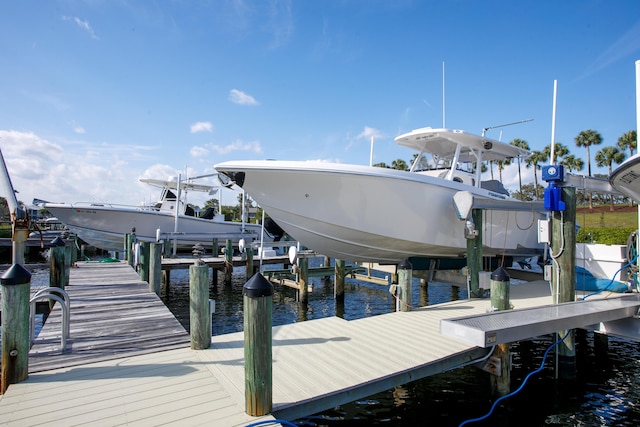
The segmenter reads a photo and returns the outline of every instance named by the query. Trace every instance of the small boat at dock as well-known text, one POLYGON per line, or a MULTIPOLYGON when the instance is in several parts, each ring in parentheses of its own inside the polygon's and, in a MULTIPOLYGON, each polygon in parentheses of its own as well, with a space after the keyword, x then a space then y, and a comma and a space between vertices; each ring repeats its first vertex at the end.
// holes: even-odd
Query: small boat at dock
MULTIPOLYGON (((186 181, 172 180, 140 179, 144 183, 161 188, 161 195, 156 203, 137 206, 130 206, 107 203, 86 202, 70 203, 55 203, 45 202, 40 205, 57 218, 73 233, 92 246, 109 251, 122 251, 124 244, 124 234, 135 233, 137 241, 156 241, 158 230, 164 233, 180 234, 177 246, 188 249, 199 243, 206 243, 217 236, 224 240, 231 239, 237 247, 239 239, 244 239, 248 242, 261 239, 262 226, 258 224, 232 221, 226 221, 223 214, 215 212, 213 208, 207 208, 199 217, 185 199, 186 192, 195 191, 213 194, 217 187, 186 181)), ((282 230, 273 225, 265 228, 264 241, 271 242, 280 238, 282 230)))

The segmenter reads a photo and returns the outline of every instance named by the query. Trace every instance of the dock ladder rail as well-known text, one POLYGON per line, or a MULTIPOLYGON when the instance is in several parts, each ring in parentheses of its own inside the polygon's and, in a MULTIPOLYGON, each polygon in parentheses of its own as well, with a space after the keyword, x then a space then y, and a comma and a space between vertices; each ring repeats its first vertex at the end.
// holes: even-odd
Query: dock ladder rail
POLYGON ((64 352, 66 348, 66 342, 69 335, 70 305, 69 297, 66 291, 57 287, 49 287, 38 290, 30 300, 30 328, 29 333, 30 341, 30 345, 33 345, 35 338, 35 322, 36 302, 44 299, 54 300, 60 303, 62 311, 62 323, 61 346, 61 351, 64 352))

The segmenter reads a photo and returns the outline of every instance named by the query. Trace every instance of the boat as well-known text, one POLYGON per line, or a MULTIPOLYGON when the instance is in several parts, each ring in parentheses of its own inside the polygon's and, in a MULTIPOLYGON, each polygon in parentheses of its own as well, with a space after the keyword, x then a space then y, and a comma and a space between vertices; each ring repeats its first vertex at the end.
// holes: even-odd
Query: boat
POLYGON ((482 231, 483 251, 485 255, 518 254, 522 256, 539 254, 544 248, 538 243, 537 220, 545 218, 543 203, 524 202, 511 198, 502 184, 495 180, 481 181, 482 162, 527 157, 531 152, 503 142, 458 130, 425 127, 395 137, 396 143, 419 153, 409 171, 361 165, 310 161, 246 160, 222 162, 214 166, 220 180, 227 186, 237 185, 245 190, 286 233, 306 247, 326 256, 356 262, 373 262, 381 264, 395 264, 413 257, 453 258, 466 256, 468 238, 482 231), (481 226, 473 223, 473 208, 485 209, 481 226))
POLYGON ((637 203, 640 203, 640 153, 636 153, 636 154, 627 159, 614 170, 610 176, 609 181, 612 187, 613 187, 621 193, 630 198, 637 203))
POLYGON ((89 245, 108 251, 122 251, 124 246, 124 235, 130 233, 135 233, 136 241, 156 242, 159 234, 167 235, 167 240, 176 240, 176 249, 190 249, 198 243, 204 244, 212 242, 214 238, 231 239, 236 247, 242 238, 247 243, 262 239, 267 242, 271 242, 282 237, 282 230, 272 223, 263 232, 260 224, 226 221, 223 215, 210 208, 198 215, 186 201, 186 193, 193 191, 205 192, 211 194, 218 190, 215 186, 205 185, 171 178, 167 180, 147 179, 139 179, 144 183, 161 188, 160 198, 156 203, 131 206, 106 203, 85 202, 71 203, 53 203, 40 200, 40 206, 60 220, 69 230, 89 245))

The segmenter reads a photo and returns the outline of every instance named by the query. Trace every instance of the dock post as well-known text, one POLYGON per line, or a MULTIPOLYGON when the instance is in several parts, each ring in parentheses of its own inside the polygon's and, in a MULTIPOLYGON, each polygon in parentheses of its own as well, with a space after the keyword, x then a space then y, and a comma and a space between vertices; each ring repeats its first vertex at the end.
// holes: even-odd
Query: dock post
POLYGON ((170 270, 162 270, 161 292, 165 293, 168 292, 170 285, 170 279, 171 275, 170 274, 170 270))
POLYGON ((215 237, 212 241, 212 256, 214 257, 218 257, 219 255, 219 248, 218 239, 216 238, 215 237))
POLYGON ((477 233, 475 237, 467 236, 467 264, 469 273, 469 282, 470 286, 469 293, 469 298, 480 297, 482 294, 479 287, 479 281, 480 271, 482 271, 482 259, 483 255, 482 248, 482 234, 483 214, 481 209, 472 209, 472 218, 477 233))
POLYGON ((135 261, 134 251, 135 245, 137 239, 136 238, 135 232, 132 232, 132 233, 128 235, 127 250, 127 261, 129 265, 135 268, 137 267, 134 265, 135 261))
POLYGON ((150 242, 140 242, 140 268, 139 273, 140 279, 144 281, 149 282, 150 257, 150 242))
POLYGON ((225 276, 224 281, 225 285, 230 285, 231 283, 233 268, 233 248, 231 239, 227 239, 225 249, 225 276))
MULTIPOLYGON (((69 283, 71 259, 70 248, 67 247, 65 242, 59 235, 51 242, 50 255, 50 286, 60 288, 64 290, 69 283)), ((49 300, 49 308, 52 309, 55 303, 55 300, 49 300)))
POLYGON ((208 267, 204 262, 198 259, 197 263, 189 267, 189 292, 191 349, 198 350, 209 348, 211 344, 211 325, 212 321, 211 316, 209 300, 208 267))
POLYGON ((272 395, 272 310, 273 288, 270 282, 264 278, 261 273, 257 273, 245 283, 243 289, 244 311, 244 358, 245 380, 245 406, 247 414, 251 416, 260 416, 268 414, 272 411, 273 400, 272 395))
POLYGON ((30 318, 30 289, 31 273, 19 264, 13 264, 3 275, 0 279, 0 288, 2 296, 2 302, 1 306, 2 318, 1 332, 2 336, 1 351, 0 394, 4 394, 10 384, 15 384, 28 378, 28 356, 30 345, 30 318))
MULTIPOLYGON (((491 376, 491 388, 494 396, 504 396, 510 393, 510 373, 511 369, 510 364, 510 344, 504 343, 496 346, 493 353, 493 358, 500 359, 500 371, 491 376)), ((491 311, 501 311, 510 309, 510 277, 506 271, 502 267, 498 267, 491 275, 491 311)))
POLYGON ((308 284, 309 280, 308 263, 308 258, 304 257, 298 258, 298 281, 299 297, 299 301, 303 304, 308 304, 308 284))
POLYGON ((249 247, 245 249, 246 253, 246 278, 248 279, 252 277, 254 273, 253 268, 254 268, 253 257, 253 248, 249 247))
POLYGON ((408 259, 404 259, 398 266, 398 287, 397 285, 398 293, 397 298, 398 302, 397 307, 397 311, 401 311, 406 312, 410 311, 410 307, 412 291, 412 265, 408 259))
POLYGON ((155 295, 160 295, 161 288, 162 272, 162 243, 150 243, 150 255, 149 259, 150 263, 149 272, 149 291, 157 294, 155 295))
POLYGON ((345 296, 344 294, 345 290, 345 261, 343 260, 335 259, 335 274, 334 297, 336 303, 344 304, 345 296))
MULTIPOLYGON (((553 260, 552 276, 554 302, 558 304, 575 301, 575 257, 576 237, 575 222, 576 192, 574 187, 562 187, 562 199, 565 204, 565 211, 552 211, 552 233, 551 256, 553 260)), ((558 359, 557 374, 559 378, 567 380, 576 380, 575 340, 573 331, 558 331, 557 339, 562 339, 567 333, 569 334, 558 346, 558 359)))

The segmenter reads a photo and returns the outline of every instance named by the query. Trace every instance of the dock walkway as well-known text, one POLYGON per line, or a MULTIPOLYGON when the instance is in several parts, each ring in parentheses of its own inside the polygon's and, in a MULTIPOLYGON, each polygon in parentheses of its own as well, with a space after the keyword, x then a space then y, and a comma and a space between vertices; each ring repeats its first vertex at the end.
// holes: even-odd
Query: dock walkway
MULTIPOLYGON (((204 350, 191 350, 187 347, 138 355, 128 355, 110 360, 32 373, 26 381, 10 385, 5 395, 0 396, 0 425, 13 426, 38 425, 157 425, 162 424, 234 426, 244 426, 259 420, 244 414, 244 334, 240 332, 213 337, 211 348, 204 350)), ((333 317, 273 327, 273 414, 279 419, 293 420, 428 376, 456 368, 486 355, 488 350, 439 334, 440 320, 488 312, 490 299, 471 299, 425 307, 408 312, 398 312, 349 321, 333 317)), ((549 284, 543 281, 511 286, 511 301, 515 309, 551 304, 549 284)), ((81 265, 71 273, 75 276, 86 267, 81 265)), ((72 323, 75 303, 71 296, 72 323)))

